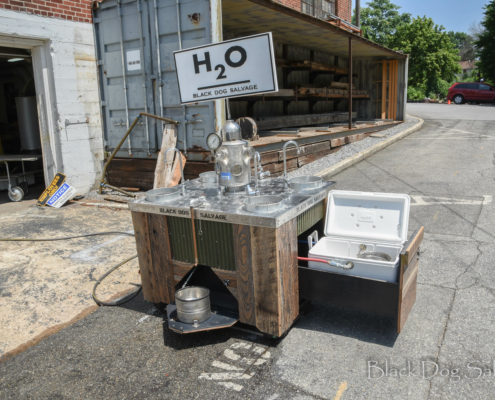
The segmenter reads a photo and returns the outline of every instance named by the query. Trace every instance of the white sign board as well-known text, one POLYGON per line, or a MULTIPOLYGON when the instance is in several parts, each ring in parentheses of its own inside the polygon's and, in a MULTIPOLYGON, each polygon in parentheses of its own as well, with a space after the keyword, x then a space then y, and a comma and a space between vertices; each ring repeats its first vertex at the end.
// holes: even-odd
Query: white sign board
POLYGON ((139 70, 141 69, 141 63, 140 50, 131 50, 126 52, 127 64, 127 69, 128 71, 139 70))
POLYGON ((275 60, 273 46, 272 34, 270 33, 261 34, 188 49, 174 52, 174 56, 180 96, 181 104, 224 98, 229 98, 278 91, 275 60))
POLYGON ((53 207, 60 208, 64 203, 73 198, 76 194, 76 189, 72 187, 66 183, 64 183, 49 199, 46 204, 53 207))

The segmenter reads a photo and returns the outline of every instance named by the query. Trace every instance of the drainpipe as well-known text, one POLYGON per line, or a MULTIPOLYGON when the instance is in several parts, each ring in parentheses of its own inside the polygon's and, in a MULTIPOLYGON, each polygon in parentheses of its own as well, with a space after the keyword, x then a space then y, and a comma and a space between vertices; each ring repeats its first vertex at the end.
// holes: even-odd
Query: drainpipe
POLYGON ((359 28, 361 28, 360 13, 360 0, 356 0, 356 26, 359 28))

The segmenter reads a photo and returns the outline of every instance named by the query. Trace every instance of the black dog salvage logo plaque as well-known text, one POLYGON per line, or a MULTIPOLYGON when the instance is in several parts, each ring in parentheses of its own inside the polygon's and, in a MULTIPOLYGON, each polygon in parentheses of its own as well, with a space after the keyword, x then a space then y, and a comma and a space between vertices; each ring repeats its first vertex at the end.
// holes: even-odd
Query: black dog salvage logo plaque
POLYGON ((272 36, 271 32, 267 33, 174 52, 174 56, 181 100, 181 104, 224 98, 246 96, 261 93, 277 92, 278 88, 272 36))

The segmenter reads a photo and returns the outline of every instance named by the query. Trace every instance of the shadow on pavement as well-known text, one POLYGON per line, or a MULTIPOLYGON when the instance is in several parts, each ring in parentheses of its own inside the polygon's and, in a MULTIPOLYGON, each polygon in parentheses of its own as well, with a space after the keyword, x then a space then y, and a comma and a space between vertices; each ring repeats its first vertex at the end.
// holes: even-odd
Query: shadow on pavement
POLYGON ((397 327, 397 320, 393 317, 387 317, 369 313, 318 303, 314 303, 312 309, 303 317, 298 322, 295 326, 298 329, 309 330, 352 338, 365 342, 372 343, 392 348, 398 338, 397 327))

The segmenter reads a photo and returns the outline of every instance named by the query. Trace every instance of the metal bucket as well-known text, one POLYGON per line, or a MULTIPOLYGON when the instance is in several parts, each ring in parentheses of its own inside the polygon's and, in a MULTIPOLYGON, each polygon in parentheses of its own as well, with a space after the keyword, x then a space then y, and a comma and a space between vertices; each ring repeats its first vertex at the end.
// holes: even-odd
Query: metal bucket
POLYGON ((203 322, 209 319, 211 314, 210 299, 210 290, 204 287, 186 287, 176 291, 175 296, 177 314, 179 321, 190 324, 203 322))

